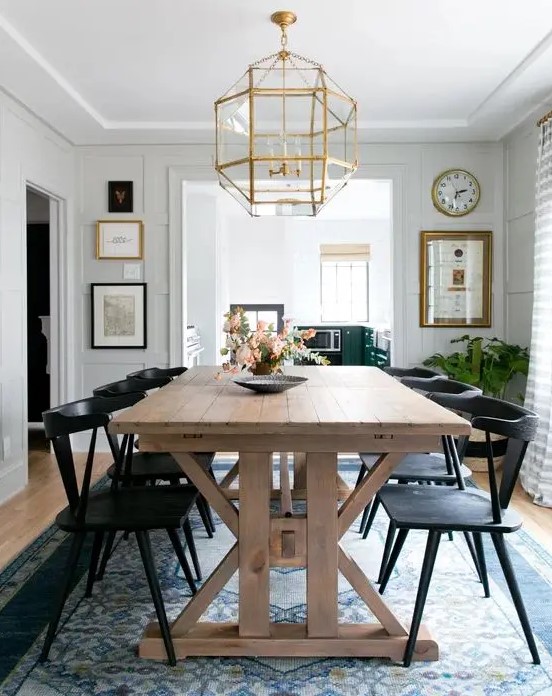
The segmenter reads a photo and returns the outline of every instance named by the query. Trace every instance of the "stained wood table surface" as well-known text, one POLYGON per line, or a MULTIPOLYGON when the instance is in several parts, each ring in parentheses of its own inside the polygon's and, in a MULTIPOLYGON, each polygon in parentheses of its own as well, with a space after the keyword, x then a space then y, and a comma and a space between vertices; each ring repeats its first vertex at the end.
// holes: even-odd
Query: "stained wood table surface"
MULTIPOLYGON (((280 394, 256 394, 233 383, 234 375, 218 374, 219 367, 193 367, 170 384, 115 418, 110 425, 111 432, 139 434, 141 451, 171 452, 189 479, 197 486, 236 538, 236 543, 172 624, 171 631, 177 656, 207 655, 322 656, 384 656, 400 661, 408 638, 408 629, 393 613, 352 557, 338 543, 407 452, 439 451, 441 436, 469 434, 470 423, 409 389, 374 367, 288 367, 284 372, 309 378, 305 384, 280 394), (273 624, 269 619, 270 567, 307 567, 307 623, 273 624), (198 620, 237 569, 239 573, 239 621, 235 624, 202 622, 198 620), (338 570, 347 579, 377 619, 374 623, 348 624, 338 623, 338 570), (337 475, 338 452, 381 452, 377 464, 353 490, 337 475), (240 461, 218 484, 193 453, 237 450, 240 461), (273 453, 280 453, 279 487, 273 484, 273 453), (306 499, 307 513, 294 512, 293 507, 295 498, 306 499), (279 514, 270 513, 273 499, 281 501, 279 514), (293 489, 290 485, 289 463, 292 458, 294 467, 293 489)), ((164 660, 165 652, 158 625, 149 624, 139 646, 140 656, 164 660)), ((438 647, 425 626, 421 627, 413 659, 423 660, 438 659, 438 647)))

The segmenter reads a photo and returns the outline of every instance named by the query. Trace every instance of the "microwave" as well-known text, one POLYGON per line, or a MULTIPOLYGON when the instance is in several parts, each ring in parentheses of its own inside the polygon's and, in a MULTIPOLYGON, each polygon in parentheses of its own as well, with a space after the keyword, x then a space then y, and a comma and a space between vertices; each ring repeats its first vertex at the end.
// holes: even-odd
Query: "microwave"
POLYGON ((309 348, 315 351, 328 352, 341 352, 341 330, 331 329, 317 329, 315 336, 307 341, 306 344, 309 348))

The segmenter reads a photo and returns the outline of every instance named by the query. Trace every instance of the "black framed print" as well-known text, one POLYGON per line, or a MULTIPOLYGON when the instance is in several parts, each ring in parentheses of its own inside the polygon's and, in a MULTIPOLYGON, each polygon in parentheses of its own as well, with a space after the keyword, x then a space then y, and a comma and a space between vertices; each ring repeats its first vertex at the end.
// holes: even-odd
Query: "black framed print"
POLYGON ((145 349, 147 345, 147 304, 146 283, 91 283, 91 349, 145 349))
POLYGON ((133 181, 108 181, 108 212, 113 213, 133 213, 133 181))

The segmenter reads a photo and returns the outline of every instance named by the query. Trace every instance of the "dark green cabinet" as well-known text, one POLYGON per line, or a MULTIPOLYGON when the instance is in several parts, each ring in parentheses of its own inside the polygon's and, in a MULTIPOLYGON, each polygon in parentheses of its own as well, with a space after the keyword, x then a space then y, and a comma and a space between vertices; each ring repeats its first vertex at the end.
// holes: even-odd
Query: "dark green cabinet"
POLYGON ((342 328, 342 365, 360 365, 364 364, 364 358, 362 346, 363 344, 363 327, 357 326, 350 326, 342 328))

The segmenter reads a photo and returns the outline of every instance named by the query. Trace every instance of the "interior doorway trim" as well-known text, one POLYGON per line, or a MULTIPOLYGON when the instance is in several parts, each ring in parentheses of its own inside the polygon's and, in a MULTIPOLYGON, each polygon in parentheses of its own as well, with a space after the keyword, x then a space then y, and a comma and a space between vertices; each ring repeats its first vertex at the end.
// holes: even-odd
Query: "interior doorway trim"
MULTIPOLYGON (((25 181, 25 188, 48 198, 50 203, 49 216, 50 294, 50 404, 55 405, 69 400, 74 388, 74 351, 70 350, 70 346, 74 345, 73 300, 74 294, 70 285, 67 241, 68 237, 68 214, 66 201, 52 192, 31 181, 25 181)), ((24 344, 27 352, 28 335, 24 344)), ((25 307, 27 303, 27 293, 25 292, 25 307)), ((25 407, 25 415, 27 418, 27 407, 25 407)), ((25 246, 25 254, 29 253, 25 246)))
POLYGON ((169 360, 171 366, 178 366, 183 364, 183 342, 184 336, 183 329, 187 322, 187 284, 185 280, 186 264, 184 259, 187 231, 185 223, 185 208, 184 189, 187 182, 217 182, 216 174, 212 166, 192 164, 187 165, 169 167, 169 180, 168 184, 169 196, 169 360))
MULTIPOLYGON (((212 166, 192 164, 184 166, 169 167, 169 358, 171 367, 182 364, 183 342, 183 328, 187 322, 187 299, 186 284, 184 276, 186 267, 183 256, 187 231, 184 222, 185 207, 184 190, 187 181, 205 182, 217 180, 212 166)), ((407 353, 406 348, 407 330, 406 314, 407 310, 405 274, 400 271, 405 268, 406 232, 406 199, 405 190, 407 171, 407 165, 374 165, 360 165, 354 178, 388 180, 392 182, 392 199, 391 222, 392 235, 391 262, 392 314, 393 320, 392 363, 400 365, 405 364, 407 353)))

